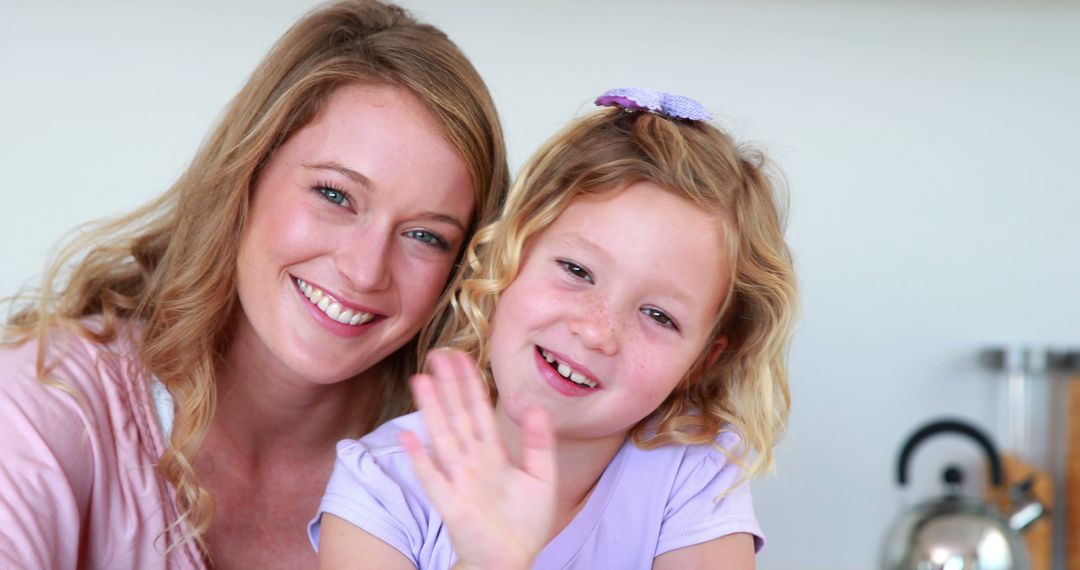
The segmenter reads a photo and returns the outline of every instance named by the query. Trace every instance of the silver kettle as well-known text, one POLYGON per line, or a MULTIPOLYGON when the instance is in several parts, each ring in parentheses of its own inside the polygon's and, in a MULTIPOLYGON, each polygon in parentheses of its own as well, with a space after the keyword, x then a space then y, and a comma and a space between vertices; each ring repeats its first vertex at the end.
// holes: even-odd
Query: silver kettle
MULTIPOLYGON (((957 466, 948 466, 942 475, 948 491, 944 497, 923 502, 900 515, 887 535, 883 551, 883 567, 888 570, 1029 570, 1029 558, 1020 533, 1047 511, 1031 494, 1031 481, 1022 482, 1009 491, 1015 505, 1013 512, 1006 516, 980 498, 961 496, 958 491, 964 475, 957 466)), ((1003 483, 1001 459, 991 440, 975 427, 958 420, 941 420, 927 424, 910 436, 902 448, 897 465, 897 479, 900 486, 906 485, 909 460, 916 446, 931 436, 947 432, 964 434, 975 440, 984 450, 990 465, 991 484, 1000 487, 1003 483)))

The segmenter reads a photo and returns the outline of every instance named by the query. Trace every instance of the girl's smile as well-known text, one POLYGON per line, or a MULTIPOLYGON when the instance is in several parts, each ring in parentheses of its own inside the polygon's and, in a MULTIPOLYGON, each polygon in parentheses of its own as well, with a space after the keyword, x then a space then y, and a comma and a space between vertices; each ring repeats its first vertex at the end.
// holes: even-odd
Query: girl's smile
POLYGON ((532 238, 525 251, 518 275, 501 295, 492 322, 490 349, 492 370, 499 393, 499 412, 516 421, 529 405, 545 407, 553 418, 558 438, 621 440, 629 429, 659 406, 685 380, 686 372, 704 352, 717 315, 729 288, 731 270, 719 220, 694 204, 654 184, 642 182, 588 199, 573 200, 551 225, 532 238))
POLYGON ((583 367, 571 364, 568 358, 559 356, 538 346, 536 350, 536 365, 542 379, 546 381, 557 391, 564 395, 572 397, 585 396, 601 388, 599 382, 595 380, 595 376, 581 371, 583 367))

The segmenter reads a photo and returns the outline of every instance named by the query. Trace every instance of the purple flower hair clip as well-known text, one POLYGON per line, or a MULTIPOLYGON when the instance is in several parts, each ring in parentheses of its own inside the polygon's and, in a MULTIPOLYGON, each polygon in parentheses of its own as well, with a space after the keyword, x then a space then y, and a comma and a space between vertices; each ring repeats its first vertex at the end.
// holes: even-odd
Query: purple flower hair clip
POLYGON ((670 118, 696 121, 711 120, 712 116, 700 103, 691 98, 661 91, 630 87, 610 89, 595 100, 596 106, 609 106, 620 107, 629 111, 643 111, 650 112, 670 118))

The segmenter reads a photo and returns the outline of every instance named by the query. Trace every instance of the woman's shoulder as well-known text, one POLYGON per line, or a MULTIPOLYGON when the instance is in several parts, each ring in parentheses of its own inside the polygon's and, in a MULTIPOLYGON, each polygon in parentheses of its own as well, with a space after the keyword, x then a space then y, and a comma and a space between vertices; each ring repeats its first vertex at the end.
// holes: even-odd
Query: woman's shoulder
MULTIPOLYGON (((138 359, 136 342, 138 327, 124 321, 116 325, 111 339, 100 343, 83 332, 99 333, 103 324, 100 319, 88 318, 63 325, 54 326, 42 340, 30 339, 20 344, 0 346, 0 416, 23 416, 25 429, 39 429, 46 433, 78 429, 92 437, 108 434, 116 440, 132 439, 142 441, 141 447, 156 450, 160 445, 155 429, 156 421, 149 398, 147 377, 138 359)), ((7 421, 7 428, 12 430, 13 422, 7 421)))
POLYGON ((92 382, 87 371, 92 368, 92 359, 72 332, 59 328, 49 331, 44 343, 46 348, 43 362, 46 374, 42 377, 38 371, 39 349, 42 343, 37 339, 28 339, 21 343, 0 346, 0 437, 15 446, 14 453, 24 459, 16 463, 12 462, 9 467, 16 465, 29 468, 32 464, 47 463, 73 475, 69 479, 79 497, 89 493, 91 479, 80 476, 91 473, 93 463, 92 452, 93 444, 88 445, 88 431, 92 439, 96 430, 89 429, 88 422, 98 407, 94 395, 99 390, 87 389, 92 382), (25 462, 26 457, 35 457, 35 462, 25 462), (60 359, 54 358, 58 353, 64 356, 60 359))
POLYGON ((43 386, 60 390, 77 399, 81 397, 93 400, 94 396, 109 392, 110 384, 128 385, 136 377, 141 377, 143 372, 138 360, 136 343, 139 327, 126 322, 116 323, 111 340, 102 343, 89 337, 102 332, 104 325, 100 318, 89 317, 83 319, 53 326, 42 339, 29 338, 20 343, 0 345, 0 393, 37 391, 43 386))
POLYGON ((164 446, 137 357, 134 336, 138 328, 122 322, 109 342, 97 342, 77 329, 101 332, 101 322, 89 319, 51 328, 43 342, 32 339, 21 344, 0 346, 0 440, 5 442, 5 453, 0 455, 0 494, 13 499, 0 511, 0 525, 13 532, 8 542, 0 541, 0 557, 8 556, 22 567, 159 567, 161 558, 156 541, 174 518, 169 507, 173 498, 154 470, 164 446), (38 373, 38 349, 43 349, 45 378, 38 373))

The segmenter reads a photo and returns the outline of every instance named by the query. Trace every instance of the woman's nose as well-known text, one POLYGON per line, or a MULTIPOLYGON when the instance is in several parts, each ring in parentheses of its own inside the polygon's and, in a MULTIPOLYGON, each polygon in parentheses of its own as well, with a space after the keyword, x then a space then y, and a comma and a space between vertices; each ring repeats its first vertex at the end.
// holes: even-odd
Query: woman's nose
POLYGON ((362 231, 354 232, 339 242, 339 250, 334 258, 337 269, 352 289, 359 292, 386 290, 391 282, 391 265, 394 242, 392 229, 379 227, 375 224, 366 224, 362 231))

